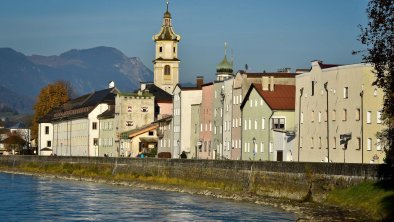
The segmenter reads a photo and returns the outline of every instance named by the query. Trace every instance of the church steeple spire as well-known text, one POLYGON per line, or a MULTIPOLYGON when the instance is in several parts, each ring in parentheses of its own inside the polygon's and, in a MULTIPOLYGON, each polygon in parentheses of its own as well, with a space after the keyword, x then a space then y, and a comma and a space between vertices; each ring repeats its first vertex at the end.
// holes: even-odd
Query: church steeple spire
POLYGON ((159 33, 153 36, 153 40, 155 41, 156 45, 156 54, 154 62, 154 82, 157 86, 170 93, 171 93, 175 86, 175 85, 179 83, 179 65, 180 61, 178 58, 178 42, 180 41, 181 37, 174 32, 172 25, 172 17, 169 11, 169 4, 168 0, 166 2, 166 10, 163 17, 163 21, 161 29, 159 33))

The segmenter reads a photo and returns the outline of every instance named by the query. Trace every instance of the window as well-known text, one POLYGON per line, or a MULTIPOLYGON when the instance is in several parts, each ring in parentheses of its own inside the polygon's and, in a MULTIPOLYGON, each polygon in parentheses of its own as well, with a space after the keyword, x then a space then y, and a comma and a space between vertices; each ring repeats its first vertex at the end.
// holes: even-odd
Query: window
POLYGON ((98 138, 93 138, 93 146, 98 146, 98 138))
POLYGON ((264 151, 264 143, 262 142, 261 141, 260 148, 261 153, 265 152, 264 151))
POLYGON ((249 130, 251 130, 251 120, 249 118, 249 130))
POLYGON ((332 144, 334 150, 335 148, 336 150, 336 145, 337 141, 336 137, 333 137, 333 146, 332 144))
POLYGON ((170 75, 171 73, 171 69, 169 65, 165 65, 164 70, 164 75, 170 75))
POLYGON ((97 129, 97 122, 93 122, 92 125, 92 129, 95 130, 97 129))
POLYGON ((332 113, 332 118, 331 116, 332 120, 332 121, 336 121, 336 110, 333 110, 332 113))
POLYGON ((319 149, 321 149, 322 145, 322 140, 320 136, 319 138, 319 149))
POLYGON ((126 121, 126 126, 133 126, 133 121, 126 121))
POLYGON ((300 123, 303 124, 303 118, 304 120, 303 113, 304 112, 301 112, 300 119, 300 123))
POLYGON ((372 150, 372 139, 370 138, 368 138, 367 143, 367 150, 370 151, 372 150))
POLYGON ((176 53, 176 47, 173 47, 173 52, 176 53))
POLYGON ((361 116, 360 117, 360 113, 361 113, 359 108, 357 108, 355 114, 355 120, 358 121, 359 121, 361 116))
POLYGON ((347 119, 347 109, 343 109, 343 121, 346 121, 347 119))
POLYGON ((314 122, 314 110, 312 110, 311 115, 311 122, 314 122))
POLYGON ((325 122, 329 121, 328 120, 328 112, 329 111, 325 110, 325 122))
POLYGON ((148 107, 141 107, 141 112, 148 112, 148 107))
POLYGON ((311 87, 311 96, 314 96, 315 86, 315 81, 312 81, 311 84, 312 84, 311 87))
POLYGON ((159 52, 162 52, 162 47, 159 47, 159 52))
POLYGON ((382 150, 381 147, 381 143, 380 139, 377 139, 376 146, 377 151, 381 151, 382 150))
POLYGON ((367 111, 367 120, 366 121, 369 125, 371 123, 371 119, 372 113, 371 111, 367 111))
POLYGON ((51 147, 51 141, 47 141, 47 147, 51 147))
POLYGON ((257 120, 255 120, 255 130, 257 130, 258 126, 257 120))
POLYGON ((273 144, 272 141, 269 145, 269 152, 273 152, 273 144))
POLYGON ((343 92, 343 97, 344 99, 348 99, 348 87, 344 87, 343 92))
POLYGON ((356 142, 356 149, 359 150, 361 149, 361 138, 359 137, 357 137, 356 142))
POLYGON ((375 87, 373 95, 376 97, 377 95, 377 89, 375 87))
POLYGON ((285 129, 285 118, 274 118, 273 117, 272 122, 273 129, 285 129))
POLYGON ((254 101, 250 100, 250 107, 253 107, 253 102, 254 101))
POLYGON ((49 134, 49 126, 45 126, 45 134, 49 134))
POLYGON ((314 143, 314 137, 311 137, 311 149, 313 149, 314 143))
POLYGON ((128 110, 126 111, 131 112, 132 112, 132 106, 128 106, 128 110))
POLYGON ((154 132, 153 131, 149 131, 148 134, 149 136, 153 136, 154 134, 154 132))
POLYGON ((377 111, 377 123, 380 124, 382 123, 381 116, 381 111, 377 111))
POLYGON ((247 120, 243 121, 245 122, 244 125, 244 130, 247 130, 247 120))
POLYGON ((262 118, 262 129, 265 129, 265 118, 262 118))
POLYGON ((318 116, 318 121, 320 124, 321 120, 321 111, 319 111, 318 116))

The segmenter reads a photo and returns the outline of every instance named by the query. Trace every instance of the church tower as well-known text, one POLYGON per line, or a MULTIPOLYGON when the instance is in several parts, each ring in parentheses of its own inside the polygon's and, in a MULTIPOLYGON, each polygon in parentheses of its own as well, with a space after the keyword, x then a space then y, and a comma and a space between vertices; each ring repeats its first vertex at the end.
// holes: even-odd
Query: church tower
POLYGON ((154 39, 156 45, 155 50, 155 60, 153 60, 154 68, 154 84, 167 92, 171 94, 176 85, 179 83, 179 65, 180 61, 178 58, 178 42, 180 41, 181 37, 174 32, 172 25, 172 19, 171 14, 168 10, 169 4, 167 0, 167 9, 164 14, 162 27, 159 33, 153 36, 153 41, 154 39))
POLYGON ((227 79, 233 76, 233 61, 229 62, 227 59, 227 43, 225 43, 224 46, 224 57, 222 61, 217 65, 216 74, 216 80, 218 81, 222 81, 227 79))

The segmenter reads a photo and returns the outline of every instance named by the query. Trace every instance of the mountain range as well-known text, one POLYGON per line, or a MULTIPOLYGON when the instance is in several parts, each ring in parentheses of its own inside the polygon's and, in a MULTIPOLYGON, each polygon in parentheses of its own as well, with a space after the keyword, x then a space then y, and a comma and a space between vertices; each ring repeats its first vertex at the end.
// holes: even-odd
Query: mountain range
POLYGON ((64 80, 70 83, 76 95, 80 95, 108 87, 109 81, 114 81, 117 88, 123 91, 132 91, 138 88, 140 82, 153 80, 153 72, 145 66, 138 57, 128 57, 118 49, 114 48, 102 46, 84 50, 73 49, 59 55, 47 56, 37 55, 27 56, 10 48, 0 48, 0 106, 4 109, 17 111, 20 113, 32 113, 32 107, 39 92, 45 86, 58 80, 64 80))

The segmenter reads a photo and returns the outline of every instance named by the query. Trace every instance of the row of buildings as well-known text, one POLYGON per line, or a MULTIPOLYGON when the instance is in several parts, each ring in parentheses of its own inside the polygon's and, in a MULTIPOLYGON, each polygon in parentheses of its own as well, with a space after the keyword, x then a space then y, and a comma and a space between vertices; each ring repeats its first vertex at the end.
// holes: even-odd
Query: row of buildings
POLYGON ((339 65, 325 64, 321 61, 313 61, 310 69, 299 69, 292 73, 288 68, 275 72, 252 73, 247 70, 234 73, 233 62, 228 60, 226 54, 216 69, 216 81, 205 83, 203 77, 198 76, 194 87, 185 87, 179 84, 179 73, 178 44, 181 38, 173 31, 172 18, 167 6, 160 32, 152 37, 155 42, 154 83, 141 83, 141 88, 131 93, 119 92, 112 81, 106 89, 77 98, 52 111, 40 121, 38 145, 40 155, 112 156, 116 157, 135 156, 142 153, 178 158, 182 155, 188 158, 277 161, 346 162, 359 163, 382 163, 385 154, 375 134, 385 128, 381 121, 381 112, 383 101, 383 91, 371 85, 374 80, 373 68, 367 64, 339 65))

